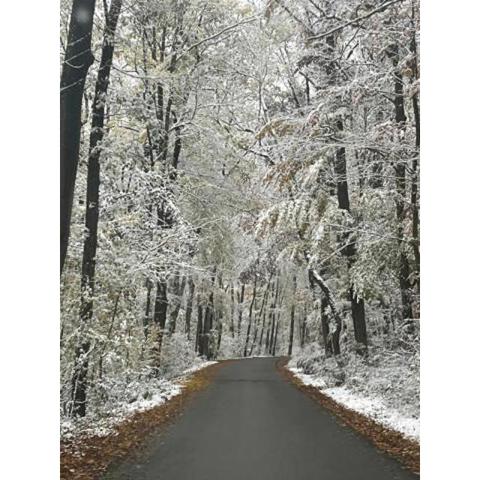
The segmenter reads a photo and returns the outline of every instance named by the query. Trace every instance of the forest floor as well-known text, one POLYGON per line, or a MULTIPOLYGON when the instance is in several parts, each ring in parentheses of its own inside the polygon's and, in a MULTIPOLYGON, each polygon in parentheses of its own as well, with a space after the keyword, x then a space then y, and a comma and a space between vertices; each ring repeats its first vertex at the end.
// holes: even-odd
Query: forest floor
POLYGON ((220 366, 219 362, 205 362, 186 371, 176 384, 169 382, 167 391, 147 401, 139 402, 130 406, 130 413, 114 424, 110 424, 106 427, 93 426, 80 429, 62 425, 63 430, 60 446, 60 460, 61 480, 96 480, 103 474, 112 463, 119 461, 140 445, 159 428, 169 423, 181 412, 196 393, 208 386, 220 366))

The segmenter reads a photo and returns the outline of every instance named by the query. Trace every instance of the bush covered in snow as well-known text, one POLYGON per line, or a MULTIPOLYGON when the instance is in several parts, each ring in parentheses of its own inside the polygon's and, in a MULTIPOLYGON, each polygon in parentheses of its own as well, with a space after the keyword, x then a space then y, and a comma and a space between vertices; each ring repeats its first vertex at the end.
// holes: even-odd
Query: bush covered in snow
POLYGON ((147 367, 139 371, 127 367, 121 375, 105 375, 89 387, 87 400, 90 407, 86 417, 72 419, 67 409, 62 409, 61 428, 62 439, 78 435, 102 435, 110 433, 113 427, 134 412, 160 405, 181 391, 181 378, 188 371, 193 371, 204 365, 205 361, 196 355, 192 342, 188 340, 185 334, 175 333, 163 339, 161 367, 157 372, 147 367))
POLYGON ((172 378, 177 376, 192 366, 198 357, 194 349, 194 343, 188 340, 185 334, 181 333, 175 333, 164 338, 162 349, 162 356, 160 364, 160 375, 166 378, 172 378))

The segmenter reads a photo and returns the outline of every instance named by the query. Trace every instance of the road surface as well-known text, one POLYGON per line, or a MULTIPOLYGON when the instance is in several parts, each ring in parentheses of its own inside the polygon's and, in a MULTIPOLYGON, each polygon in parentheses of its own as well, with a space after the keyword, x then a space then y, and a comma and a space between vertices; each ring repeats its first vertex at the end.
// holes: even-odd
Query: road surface
POLYGON ((394 460, 381 453, 366 440, 347 427, 341 426, 329 412, 285 380, 276 370, 274 358, 255 358, 230 362, 221 367, 212 385, 200 392, 176 421, 150 442, 141 458, 118 466, 104 478, 111 480, 413 480, 419 477, 405 470, 394 460))

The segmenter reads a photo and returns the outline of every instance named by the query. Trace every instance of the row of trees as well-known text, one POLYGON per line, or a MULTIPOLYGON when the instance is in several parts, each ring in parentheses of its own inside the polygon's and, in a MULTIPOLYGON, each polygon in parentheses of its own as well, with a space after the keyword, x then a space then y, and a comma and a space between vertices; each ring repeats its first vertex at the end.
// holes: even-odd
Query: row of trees
POLYGON ((323 297, 322 331, 327 352, 340 353, 340 338, 343 326, 336 296, 349 302, 347 316, 351 321, 357 351, 366 355, 368 347, 366 311, 393 311, 395 317, 413 329, 412 320, 418 317, 420 288, 419 217, 419 195, 418 182, 420 135, 420 115, 418 93, 418 3, 397 1, 379 2, 375 5, 364 2, 308 2, 270 2, 271 12, 280 11, 300 29, 299 42, 304 48, 295 50, 296 57, 292 69, 302 80, 303 85, 290 78, 291 102, 278 117, 264 126, 257 137, 264 142, 263 150, 272 161, 268 181, 280 189, 284 214, 276 204, 269 209, 262 220, 262 233, 289 235, 287 247, 300 265, 306 266, 312 288, 319 287, 323 297), (331 325, 326 321, 329 315, 334 319, 331 325))
POLYGON ((363 356, 400 325, 413 332, 419 304, 419 193, 418 6, 415 1, 357 2, 317 0, 253 2, 230 0, 112 0, 100 6, 93 1, 75 0, 62 3, 62 33, 61 130, 62 404, 65 415, 86 416, 87 406, 106 393, 105 386, 177 373, 198 354, 207 358, 288 354, 311 343, 322 343, 328 356, 350 349, 363 356))

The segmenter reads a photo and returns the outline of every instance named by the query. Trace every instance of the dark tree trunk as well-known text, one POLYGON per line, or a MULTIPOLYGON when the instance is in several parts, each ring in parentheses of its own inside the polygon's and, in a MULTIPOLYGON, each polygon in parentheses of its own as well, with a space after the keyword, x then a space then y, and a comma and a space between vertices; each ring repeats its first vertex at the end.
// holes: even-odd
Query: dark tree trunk
MULTIPOLYGON (((352 284, 349 290, 349 299, 351 304, 351 308, 354 331, 355 340, 357 344, 357 351, 362 354, 368 353, 366 321, 365 316, 364 300, 356 295, 352 284)), ((335 172, 337 179, 337 198, 339 208, 350 213, 350 207, 347 176, 346 152, 344 147, 339 147, 336 152, 335 172)), ((351 238, 352 232, 348 229, 342 236, 343 241, 346 242, 346 246, 342 249, 342 254, 346 257, 349 270, 355 261, 356 251, 356 244, 351 238)), ((337 120, 337 132, 343 132, 343 121, 337 120)))
POLYGON ((215 314, 214 305, 214 293, 216 274, 216 268, 215 268, 212 275, 210 292, 205 310, 203 326, 203 333, 201 337, 201 340, 203 344, 202 351, 208 360, 212 359, 214 354, 215 346, 212 339, 212 334, 213 322, 215 314))
MULTIPOLYGON (((412 162, 412 180, 411 193, 412 215, 412 222, 413 250, 415 261, 415 279, 417 291, 418 302, 420 298, 420 257, 419 204, 418 184, 419 180, 418 171, 420 151, 420 108, 417 92, 412 97, 412 101, 415 123, 415 142, 416 154, 412 162)), ((416 81, 419 77, 417 58, 417 48, 415 34, 413 32, 410 49, 414 56, 412 61, 413 67, 413 77, 416 81)), ((414 7, 412 4, 412 20, 415 16, 414 7)), ((419 306, 417 301, 417 312, 419 315, 419 306)), ((414 314, 413 317, 418 316, 414 314)))
MULTIPOLYGON (((176 180, 177 176, 177 171, 180 155, 182 145, 181 138, 181 128, 176 126, 175 131, 175 138, 173 154, 172 165, 173 168, 171 178, 174 182, 176 180)), ((176 121, 176 116, 175 119, 176 121)))
POLYGON ((234 282, 231 282, 231 287, 230 285, 231 291, 231 317, 230 332, 233 339, 235 336, 235 328, 234 324, 235 314, 235 286, 234 282))
MULTIPOLYGON (((213 302, 214 298, 213 290, 210 293, 205 313, 204 323, 203 342, 204 342, 203 351, 206 356, 207 360, 211 360, 213 357, 213 353, 212 336, 211 332, 213 327, 214 309, 214 304, 213 302)), ((213 289, 213 284, 211 288, 213 289)))
POLYGON ((78 164, 80 144, 82 100, 87 73, 94 60, 91 50, 91 41, 95 4, 95 0, 73 0, 65 57, 61 76, 60 91, 60 266, 62 272, 67 252, 75 183, 78 164))
POLYGON ((258 353, 261 353, 263 343, 263 339, 264 335, 265 325, 267 313, 267 309, 265 309, 263 313, 262 322, 261 334, 260 335, 259 344, 258 353))
MULTIPOLYGON (((254 334, 249 354, 249 356, 251 356, 256 345, 256 343, 258 332, 258 324, 260 320, 263 316, 264 319, 263 313, 265 308, 265 305, 268 300, 270 285, 272 275, 271 275, 267 284, 267 286, 263 296, 262 302, 259 314, 255 316, 255 325, 254 334)), ((263 333, 263 326, 262 328, 262 335, 263 333)))
POLYGON ((248 346, 251 327, 252 324, 253 308, 255 301, 256 297, 257 283, 257 276, 255 273, 254 287, 253 292, 253 296, 252 300, 250 304, 249 313, 247 332, 244 350, 244 357, 248 356, 247 355, 247 350, 248 346))
POLYGON ((154 309, 154 322, 157 328, 158 334, 157 343, 154 351, 156 356, 155 361, 155 368, 160 367, 160 359, 163 340, 167 318, 168 301, 167 292, 167 282, 163 280, 161 281, 157 281, 157 285, 154 309))
POLYGON ((276 319, 276 309, 278 304, 279 290, 279 286, 280 280, 277 274, 277 280, 274 299, 273 304, 273 308, 271 314, 271 322, 270 335, 267 339, 266 350, 271 355, 273 351, 273 342, 275 333, 276 319))
MULTIPOLYGON (((260 317, 257 313, 253 313, 253 335, 249 350, 248 351, 248 356, 251 356, 255 345, 258 328, 258 324, 260 317)), ((250 331, 250 329, 248 329, 247 335, 247 339, 250 331)))
POLYGON ((238 336, 240 336, 241 332, 241 327, 243 312, 243 305, 245 289, 245 284, 242 284, 241 289, 241 291, 239 295, 238 306, 238 323, 237 327, 238 331, 238 336))
MULTIPOLYGON (((404 239, 404 224, 406 216, 405 202, 406 194, 406 162, 401 159, 397 159, 394 167, 396 180, 397 197, 396 206, 398 226, 399 249, 400 253, 399 262, 399 281, 401 293, 402 305, 402 320, 413 318, 410 278, 411 270, 405 250, 404 239)), ((402 75, 399 68, 399 48, 397 44, 393 44, 390 48, 388 53, 391 57, 394 68, 394 92, 395 120, 401 132, 405 130, 406 118, 404 102, 404 95, 402 75)))
POLYGON ((270 335, 272 320, 272 312, 270 312, 266 335, 265 340, 265 347, 264 351, 265 353, 269 353, 270 339, 270 335))
MULTIPOLYGON (((96 83, 95 94, 92 112, 92 123, 89 148, 85 226, 88 233, 84 241, 81 282, 80 324, 85 324, 91 320, 93 313, 93 297, 95 289, 95 272, 99 210, 100 164, 100 148, 104 135, 105 108, 114 49, 113 41, 122 3, 122 0, 113 0, 107 17, 100 64, 96 83)), ((75 355, 73 379, 73 415, 78 416, 85 416, 86 410, 86 398, 88 363, 87 352, 90 348, 90 343, 82 342, 75 355)))
POLYGON ((190 276, 188 279, 188 285, 189 291, 187 299, 185 317, 185 330, 187 335, 187 339, 190 340, 191 324, 191 318, 193 302, 194 295, 195 289, 195 285, 192 278, 190 276))
POLYGON ((195 351, 199 353, 200 357, 204 355, 203 346, 203 309, 200 302, 200 295, 197 295, 197 327, 196 334, 195 351))
MULTIPOLYGON (((418 161, 420 153, 420 133, 418 132, 416 136, 416 155, 412 162, 412 182, 411 193, 412 215, 412 222, 413 250, 415 262, 417 289, 417 294, 420 295, 420 247, 419 224, 419 217, 418 172, 418 161)), ((420 113, 416 95, 414 95, 412 100, 413 102, 414 112, 416 125, 420 126, 420 113)))
POLYGON ((294 331, 295 309, 295 298, 297 283, 296 277, 294 274, 293 279, 293 293, 291 309, 290 328, 289 337, 288 352, 288 356, 292 356, 293 345, 294 331))
POLYGON ((273 351, 273 340, 275 332, 276 321, 276 317, 273 313, 270 331, 270 336, 267 343, 267 349, 269 354, 271 355, 273 351))
POLYGON ((357 345, 357 352, 364 355, 368 353, 367 346, 367 334, 365 318, 365 313, 364 300, 356 296, 352 285, 349 292, 349 296, 351 300, 352 314, 354 330, 354 334, 357 345))
POLYGON ((146 307, 145 311, 144 322, 143 321, 144 333, 145 337, 149 336, 148 335, 148 328, 150 321, 151 299, 152 282, 151 282, 148 278, 146 282, 147 292, 146 307))
POLYGON ((329 340, 332 345, 333 354, 336 355, 340 354, 340 336, 342 329, 342 321, 338 313, 335 300, 330 289, 318 272, 311 268, 309 268, 308 273, 310 284, 311 286, 318 285, 325 296, 326 301, 330 308, 335 321, 336 326, 335 331, 331 333, 329 331, 329 340))
POLYGON ((218 337, 215 354, 215 358, 217 358, 221 343, 223 326, 221 322, 219 322, 218 333, 218 337))
POLYGON ((276 354, 277 339, 278 333, 278 328, 279 326, 278 321, 277 321, 275 329, 275 333, 273 341, 273 348, 272 355, 275 356, 276 354))
MULTIPOLYGON (((347 176, 346 155, 345 147, 340 147, 336 149, 335 162, 334 166, 337 182, 337 195, 338 205, 340 209, 350 212, 350 207, 347 176)), ((341 133, 344 129, 342 120, 337 120, 336 125, 337 131, 341 133)))
MULTIPOLYGON (((339 208, 350 213, 350 204, 348 188, 346 156, 346 148, 342 146, 336 149, 336 153, 334 167, 336 176, 337 198, 339 208)), ((358 345, 358 352, 367 353, 367 347, 366 326, 364 304, 363 300, 354 295, 350 294, 349 298, 351 305, 353 323, 355 334, 355 338, 358 345)), ((328 62, 327 60, 325 67, 328 77, 329 84, 334 86, 338 77, 338 65, 335 59, 335 38, 333 34, 326 37, 328 62)), ((356 252, 356 246, 354 242, 351 238, 352 232, 348 229, 342 236, 342 241, 346 242, 346 246, 342 249, 342 253, 347 259, 349 270, 354 262, 356 252)), ((344 129, 343 121, 339 118, 336 122, 336 130, 339 137, 344 129)), ((334 332, 331 337, 336 337, 338 333, 334 332)), ((341 143, 342 139, 338 138, 336 142, 341 143)), ((352 285, 349 292, 353 291, 352 285)))
POLYGON ((326 310, 328 303, 326 296, 322 294, 321 299, 321 318, 322 336, 324 344, 325 353, 327 357, 333 354, 332 344, 330 340, 330 335, 329 324, 326 310))
MULTIPOLYGON (((272 300, 270 304, 269 318, 267 328, 265 339, 265 353, 269 352, 270 340, 270 333, 272 321, 272 317, 274 314, 275 303, 278 297, 278 275, 275 282, 275 279, 272 288, 272 294, 275 290, 275 292, 272 297, 272 300)), ((262 338, 260 342, 260 348, 262 345, 262 338)), ((263 328, 262 333, 263 335, 263 328)))
POLYGON ((275 343, 275 339, 277 330, 278 330, 279 317, 280 316, 275 313, 273 316, 272 320, 272 324, 270 337, 269 352, 270 355, 274 355, 275 343))
POLYGON ((301 349, 303 349, 305 344, 307 328, 307 308, 305 305, 304 310, 304 314, 301 328, 300 337, 300 345, 301 349))
MULTIPOLYGON (((265 325, 267 313, 267 308, 264 307, 264 304, 262 304, 262 313, 263 311, 262 320, 262 325, 260 337, 259 341, 259 345, 258 352, 261 353, 265 328, 265 325)), ((269 299, 270 289, 270 281, 269 281, 267 293, 265 300, 264 299, 266 305, 269 299)), ((273 283, 272 286, 273 288, 273 283)))

